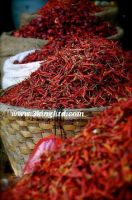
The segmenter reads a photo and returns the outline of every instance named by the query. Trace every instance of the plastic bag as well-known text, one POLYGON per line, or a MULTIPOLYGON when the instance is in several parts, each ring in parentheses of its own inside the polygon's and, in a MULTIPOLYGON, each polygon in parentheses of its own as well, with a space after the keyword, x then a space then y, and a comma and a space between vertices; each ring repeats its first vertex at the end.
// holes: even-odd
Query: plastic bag
POLYGON ((42 61, 38 61, 25 64, 14 64, 14 61, 17 60, 20 62, 21 61, 29 54, 34 52, 36 50, 29 50, 31 51, 26 51, 18 54, 12 57, 11 57, 4 62, 3 69, 2 87, 2 89, 5 89, 13 85, 17 84, 25 79, 30 76, 31 73, 35 71, 39 68, 42 61))
POLYGON ((43 138, 39 140, 39 141, 36 145, 32 153, 29 157, 29 158, 24 167, 23 172, 25 174, 27 174, 32 173, 35 167, 40 161, 41 155, 46 151, 53 151, 58 148, 60 148, 60 147, 62 143, 62 139, 60 138, 55 137, 57 136, 51 135, 49 137, 43 138))

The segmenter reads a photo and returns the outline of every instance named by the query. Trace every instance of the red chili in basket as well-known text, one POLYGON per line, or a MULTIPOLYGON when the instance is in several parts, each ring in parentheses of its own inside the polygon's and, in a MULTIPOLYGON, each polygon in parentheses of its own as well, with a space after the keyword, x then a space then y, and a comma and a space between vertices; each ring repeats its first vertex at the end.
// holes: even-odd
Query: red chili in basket
MULTIPOLYGON (((63 0, 59 0, 53 1, 55 0, 49 0, 38 12, 38 14, 45 16, 50 12, 51 12, 51 9, 54 9, 56 7, 63 9, 67 8, 71 6, 77 6, 78 8, 78 9, 82 10, 82 8, 88 9, 87 10, 87 12, 98 12, 102 10, 102 8, 98 6, 97 6, 90 0, 65 0, 61 1, 63 0)), ((56 12, 55 14, 57 14, 56 12)))
POLYGON ((82 133, 72 138, 65 141, 61 149, 55 151, 47 154, 46 153, 42 156, 40 164, 36 166, 35 171, 31 175, 23 177, 15 186, 4 192, 1 196, 1 200, 36 200, 40 199, 53 200, 79 200, 83 199, 96 200, 128 200, 132 199, 132 190, 131 192, 132 184, 132 97, 131 99, 114 105, 112 108, 106 110, 100 115, 92 119, 88 124, 82 133))
MULTIPOLYGON (((48 57, 47 55, 48 51, 43 49, 41 53, 45 52, 46 58, 37 71, 33 72, 29 78, 10 89, 0 98, 0 102, 5 103, 16 106, 22 106, 28 108, 35 108, 48 109, 61 107, 66 108, 84 108, 106 106, 110 105, 122 98, 126 97, 131 95, 132 89, 132 67, 132 60, 129 54, 126 53, 115 43, 102 38, 97 37, 93 37, 86 40, 84 34, 84 38, 74 36, 68 40, 65 41, 65 44, 62 49, 58 50, 54 55, 55 50, 50 50, 52 55, 48 57)), ((46 48, 48 50, 48 44, 46 48)))
POLYGON ((89 1, 83 0, 83 2, 81 1, 74 1, 72 0, 67 6, 63 8, 56 3, 51 6, 51 9, 46 6, 42 9, 41 12, 42 15, 32 20, 29 24, 14 32, 13 35, 17 37, 28 37, 44 39, 48 40, 52 40, 58 37, 62 38, 60 37, 67 35, 79 34, 85 32, 98 35, 100 36, 107 37, 116 34, 117 32, 116 28, 114 27, 109 23, 104 21, 100 18, 97 17, 92 14, 97 11, 96 10, 96 6, 92 6, 94 4, 89 1), (47 8, 47 12, 45 11, 47 8), (44 9, 43 13, 42 11, 44 9))

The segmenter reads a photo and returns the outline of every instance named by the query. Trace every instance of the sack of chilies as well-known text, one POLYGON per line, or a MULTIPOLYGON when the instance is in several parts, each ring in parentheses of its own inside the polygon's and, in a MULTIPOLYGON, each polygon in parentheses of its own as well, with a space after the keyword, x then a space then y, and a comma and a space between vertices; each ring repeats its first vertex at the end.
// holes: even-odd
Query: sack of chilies
POLYGON ((11 86, 19 83, 30 76, 31 73, 35 71, 39 68, 42 61, 38 61, 24 64, 16 64, 14 63, 16 60, 20 62, 21 61, 28 55, 31 53, 32 53, 36 50, 31 50, 27 51, 17 54, 16 55, 9 58, 4 62, 3 69, 2 85, 2 89, 5 89, 11 86))
POLYGON ((60 148, 60 147, 62 143, 62 139, 57 137, 53 135, 51 135, 48 137, 40 139, 38 143, 36 145, 33 151, 29 157, 29 158, 25 165, 23 170, 23 174, 28 174, 33 172, 35 167, 40 161, 41 155, 45 152, 49 151, 53 151, 58 148, 60 148))

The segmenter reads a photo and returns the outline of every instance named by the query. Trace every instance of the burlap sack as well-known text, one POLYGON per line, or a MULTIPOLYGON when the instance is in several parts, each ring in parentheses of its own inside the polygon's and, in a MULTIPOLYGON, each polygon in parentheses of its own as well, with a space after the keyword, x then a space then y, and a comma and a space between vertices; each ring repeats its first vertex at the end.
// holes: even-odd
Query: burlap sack
POLYGON ((107 39, 116 41, 120 41, 122 38, 124 34, 124 31, 121 27, 117 26, 116 25, 117 33, 116 34, 111 36, 107 37, 107 39))
POLYGON ((8 33, 3 33, 0 38, 0 72, 2 77, 2 69, 4 61, 8 58, 17 54, 18 53, 29 50, 33 49, 37 49, 42 47, 43 45, 47 44, 48 41, 39 39, 29 38, 17 38, 10 35, 12 34, 8 33))
POLYGON ((21 27, 25 25, 26 25, 31 22, 31 20, 39 16, 38 14, 32 14, 26 13, 22 13, 21 17, 20 18, 20 27, 21 27))
POLYGON ((96 16, 100 17, 106 21, 108 21, 112 23, 112 24, 116 24, 117 22, 117 18, 119 10, 118 7, 114 6, 115 7, 105 7, 104 6, 103 11, 96 13, 95 12, 95 16, 96 16))
POLYGON ((9 57, 21 52, 26 51, 31 49, 35 49, 40 48, 44 45, 48 43, 46 42, 48 41, 39 39, 31 38, 22 38, 20 37, 18 38, 10 35, 10 33, 4 33, 1 35, 0 42, 0 58, 9 57))

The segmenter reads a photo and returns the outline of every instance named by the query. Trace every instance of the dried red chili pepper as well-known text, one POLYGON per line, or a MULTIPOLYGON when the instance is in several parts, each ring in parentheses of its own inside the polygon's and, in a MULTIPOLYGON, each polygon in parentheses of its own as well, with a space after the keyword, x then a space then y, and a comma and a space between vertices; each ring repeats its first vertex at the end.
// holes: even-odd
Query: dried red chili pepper
POLYGON ((132 98, 121 102, 106 110, 98 116, 93 118, 87 125, 83 132, 73 138, 66 140, 61 149, 55 151, 48 154, 43 154, 40 164, 36 168, 33 174, 26 176, 13 187, 6 191, 2 195, 2 200, 35 200, 40 199, 55 200, 59 199, 64 200, 68 199, 71 200, 85 199, 96 200, 128 200, 132 199, 132 190, 131 192, 132 184, 132 98))
MULTIPOLYGON (((131 69, 132 61, 129 54, 126 53, 115 43, 102 38, 96 37, 86 39, 84 34, 84 38, 75 36, 65 40, 62 47, 57 50, 50 44, 43 48, 42 51, 36 51, 36 60, 39 54, 40 57, 46 56, 44 62, 38 70, 32 73, 30 77, 26 80, 17 85, 9 90, 0 98, 0 102, 1 102, 16 106, 23 106, 29 108, 46 108, 48 109, 60 107, 69 108, 84 108, 105 106, 110 105, 122 98, 126 97, 131 95, 132 81, 131 82, 132 73, 131 69), (50 50, 50 56, 47 55, 50 50)), ((32 55, 34 61, 34 54, 32 54, 29 57, 25 58, 24 63, 32 60, 32 55)), ((61 45, 56 40, 55 44, 61 45)))
POLYGON ((78 10, 81 6, 81 10, 83 6, 85 9, 87 6, 87 12, 98 12, 102 10, 102 8, 98 6, 97 6, 90 0, 65 0, 61 1, 63 0, 59 0, 53 1, 55 0, 50 0, 38 11, 38 14, 45 16, 43 15, 47 15, 48 12, 51 12, 51 8, 52 9, 57 6, 58 7, 62 9, 70 7, 71 5, 76 6, 74 5, 78 6, 78 10))
POLYGON ((86 32, 90 34, 94 34, 106 37, 113 35, 117 33, 117 31, 115 27, 109 23, 104 21, 100 18, 92 15, 90 14, 97 11, 96 6, 91 2, 86 0, 80 1, 76 1, 71 0, 73 1, 67 1, 68 5, 69 6, 62 6, 58 5, 58 1, 55 3, 52 2, 46 5, 42 8, 40 12, 42 15, 32 20, 29 24, 14 32, 13 35, 16 37, 28 37, 44 39, 52 40, 56 38, 56 37, 60 37, 60 38, 66 35, 80 34, 81 33, 86 32))

